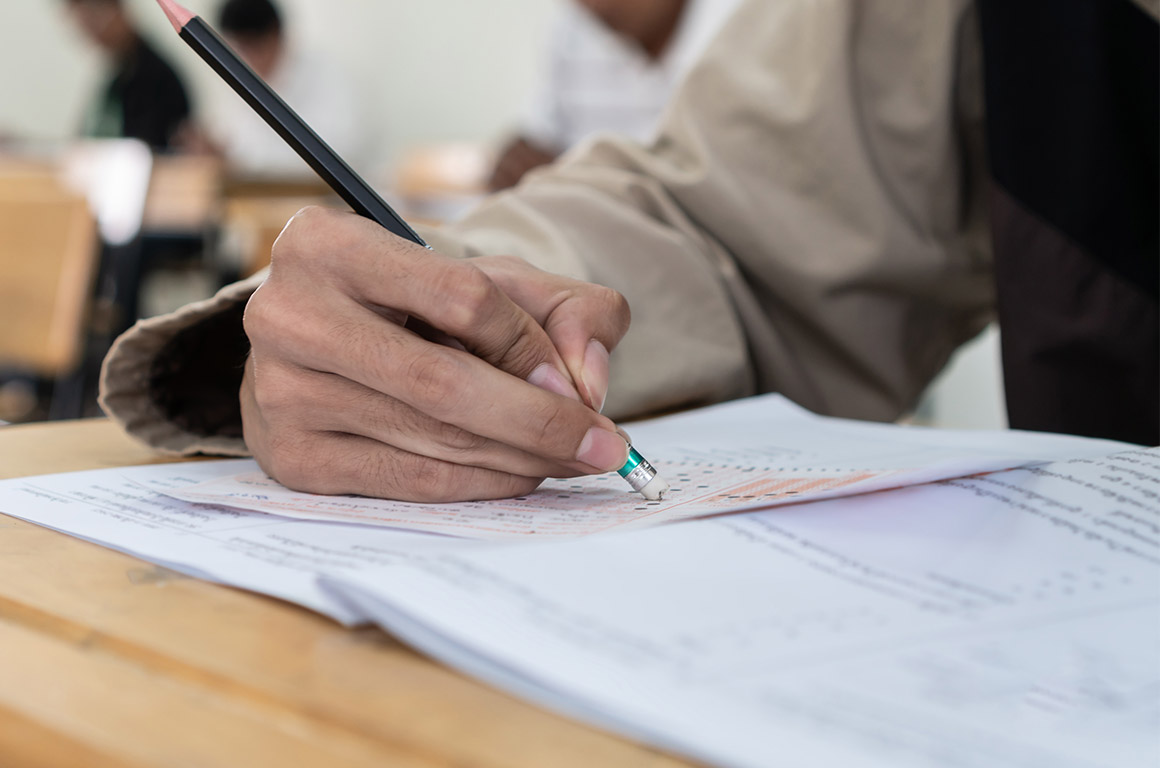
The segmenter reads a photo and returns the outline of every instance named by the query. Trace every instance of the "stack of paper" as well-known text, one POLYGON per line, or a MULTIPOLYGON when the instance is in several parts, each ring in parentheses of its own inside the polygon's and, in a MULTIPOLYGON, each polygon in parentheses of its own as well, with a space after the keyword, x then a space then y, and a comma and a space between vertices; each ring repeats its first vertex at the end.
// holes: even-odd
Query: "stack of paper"
POLYGON ((373 621, 435 657, 551 708, 710 763, 741 766, 1152 766, 1160 756, 1160 452, 1077 438, 1013 433, 955 433, 819 419, 774 398, 759 398, 629 428, 639 445, 680 490, 659 506, 640 502, 614 477, 552 482, 523 500, 463 505, 421 505, 294 494, 264 479, 250 462, 214 462, 101 471, 0 482, 0 511, 120 549, 179 570, 298 602, 344 622, 373 621))
POLYGON ((699 521, 641 532, 550 543, 397 556, 394 564, 327 581, 331 589, 392 632, 453 666, 554 709, 715 764, 743 766, 1034 766, 1043 768, 1156 766, 1160 753, 1160 452, 1155 449, 954 481, 869 496, 699 521))

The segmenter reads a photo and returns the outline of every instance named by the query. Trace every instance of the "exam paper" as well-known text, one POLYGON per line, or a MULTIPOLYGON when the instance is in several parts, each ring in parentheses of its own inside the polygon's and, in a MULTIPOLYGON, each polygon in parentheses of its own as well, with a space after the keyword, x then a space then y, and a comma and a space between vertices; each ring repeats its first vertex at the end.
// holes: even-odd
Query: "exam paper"
POLYGON ((251 462, 232 460, 101 470, 0 481, 0 512, 107 546, 192 576, 244 588, 293 602, 349 625, 364 620, 351 606, 318 588, 319 574, 346 574, 380 562, 383 554, 404 550, 416 553, 430 547, 453 549, 472 544, 466 540, 347 525, 311 523, 240 510, 189 504, 168 497, 159 492, 202 482, 223 474, 234 474, 251 462))
POLYGON ((1156 766, 1160 752, 1160 448, 940 482, 925 486, 608 536, 542 542, 535 546, 495 544, 449 554, 398 553, 392 563, 328 581, 328 587, 395 634, 443 661, 549 707, 714 764, 733 766, 945 767, 1124 768, 1156 766))
POLYGON ((240 473, 165 492, 184 501, 227 506, 310 520, 351 522, 482 539, 578 536, 617 530, 630 530, 674 521, 832 497, 846 496, 1063 458, 1103 455, 1125 447, 1122 443, 1067 436, 1011 431, 951 431, 901 427, 816 416, 777 395, 742 400, 629 427, 635 443, 673 486, 662 501, 646 501, 615 474, 546 482, 535 493, 515 499, 455 504, 422 504, 343 496, 319 496, 291 491, 266 476, 254 465, 240 473))

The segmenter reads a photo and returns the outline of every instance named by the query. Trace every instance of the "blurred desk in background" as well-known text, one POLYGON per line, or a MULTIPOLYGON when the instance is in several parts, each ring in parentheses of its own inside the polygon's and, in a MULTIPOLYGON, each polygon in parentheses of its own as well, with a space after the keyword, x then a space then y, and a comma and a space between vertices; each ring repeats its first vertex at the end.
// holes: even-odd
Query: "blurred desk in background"
POLYGON ((421 146, 411 149, 403 155, 395 171, 394 189, 400 206, 400 213, 412 223, 434 226, 456 220, 481 201, 487 194, 486 183, 493 164, 493 153, 483 145, 460 143, 421 146))
MULTIPOLYGON (((279 766, 475 766, 479 768, 634 766, 676 768, 684 763, 550 714, 483 686, 413 652, 376 629, 347 629, 317 615, 276 600, 190 578, 101 547, 0 515, 0 706, 0 764, 16 766, 279 766)), ((0 428, 0 478, 164 462, 130 440, 108 421, 98 420, 0 428)))
MULTIPOLYGON (((437 226, 457 218, 484 197, 487 174, 491 166, 491 155, 485 147, 468 144, 441 144, 415 148, 404 154, 395 172, 392 189, 381 193, 411 225, 437 226)), ((272 246, 287 222, 298 210, 309 205, 322 205, 340 208, 347 207, 328 187, 318 180, 251 178, 227 179, 224 188, 224 213, 222 219, 222 251, 234 258, 240 277, 250 276, 269 265, 272 246)))
MULTIPOLYGON (((50 399, 56 416, 96 415, 95 384, 100 363, 113 339, 140 318, 166 313, 211 295, 224 284, 256 273, 269 264, 272 246, 288 220, 306 205, 346 206, 317 178, 233 177, 217 157, 152 155, 144 144, 130 140, 98 140, 39 146, 10 146, 0 153, 0 199, 26 206, 23 200, 68 194, 86 199, 101 237, 91 236, 99 255, 95 276, 85 291, 69 293, 73 314, 83 322, 70 324, 71 341, 82 348, 81 355, 69 354, 75 363, 66 398, 57 398, 21 359, 4 360, 0 343, 0 388, 15 376, 24 382, 19 408, 9 409, 0 395, 0 419, 22 420, 46 418, 50 399)), ((432 226, 456 219, 483 197, 492 156, 480 145, 448 144, 419 147, 405 153, 384 196, 411 223, 432 226)), ((25 264, 28 273, 50 263, 27 236, 18 246, 10 237, 9 262, 25 264)), ((8 322, 0 334, 46 335, 49 330, 8 322)), ((6 290, 19 292, 10 269, 6 290)), ((45 235, 43 246, 51 248, 57 239, 45 235)))
POLYGON ((141 229, 147 233, 205 233, 217 224, 224 180, 224 170, 220 162, 211 157, 157 156, 154 161, 141 229))

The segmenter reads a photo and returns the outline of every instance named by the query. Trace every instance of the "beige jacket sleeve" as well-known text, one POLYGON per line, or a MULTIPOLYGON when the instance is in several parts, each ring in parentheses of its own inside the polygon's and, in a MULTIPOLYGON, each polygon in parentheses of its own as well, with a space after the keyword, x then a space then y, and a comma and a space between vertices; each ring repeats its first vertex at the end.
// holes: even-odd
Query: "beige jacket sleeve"
MULTIPOLYGON (((780 0, 752 0, 742 6, 683 86, 652 146, 638 146, 612 137, 590 143, 510 192, 492 198, 462 222, 429 235, 435 249, 458 256, 511 253, 549 270, 612 286, 626 295, 633 310, 633 326, 614 356, 607 413, 618 418, 775 390, 818 412, 870 419, 891 419, 908 409, 955 348, 987 324, 993 301, 983 202, 980 77, 973 9, 967 0, 780 0)), ((159 389, 150 379, 151 358, 176 334, 240 300, 252 286, 239 286, 207 304, 140 325, 119 341, 106 363, 103 402, 113 416, 154 445, 176 451, 242 449, 236 438, 207 437, 154 406, 159 389)))

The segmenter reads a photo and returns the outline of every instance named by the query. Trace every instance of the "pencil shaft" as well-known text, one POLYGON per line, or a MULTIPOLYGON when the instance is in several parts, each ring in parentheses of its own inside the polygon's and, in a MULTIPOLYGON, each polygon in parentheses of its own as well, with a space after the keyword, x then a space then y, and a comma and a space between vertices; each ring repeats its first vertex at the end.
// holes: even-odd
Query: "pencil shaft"
POLYGON ((250 105, 356 213, 374 221, 393 233, 420 245, 426 245, 416 232, 247 65, 238 57, 219 35, 196 16, 181 29, 181 37, 250 105))

